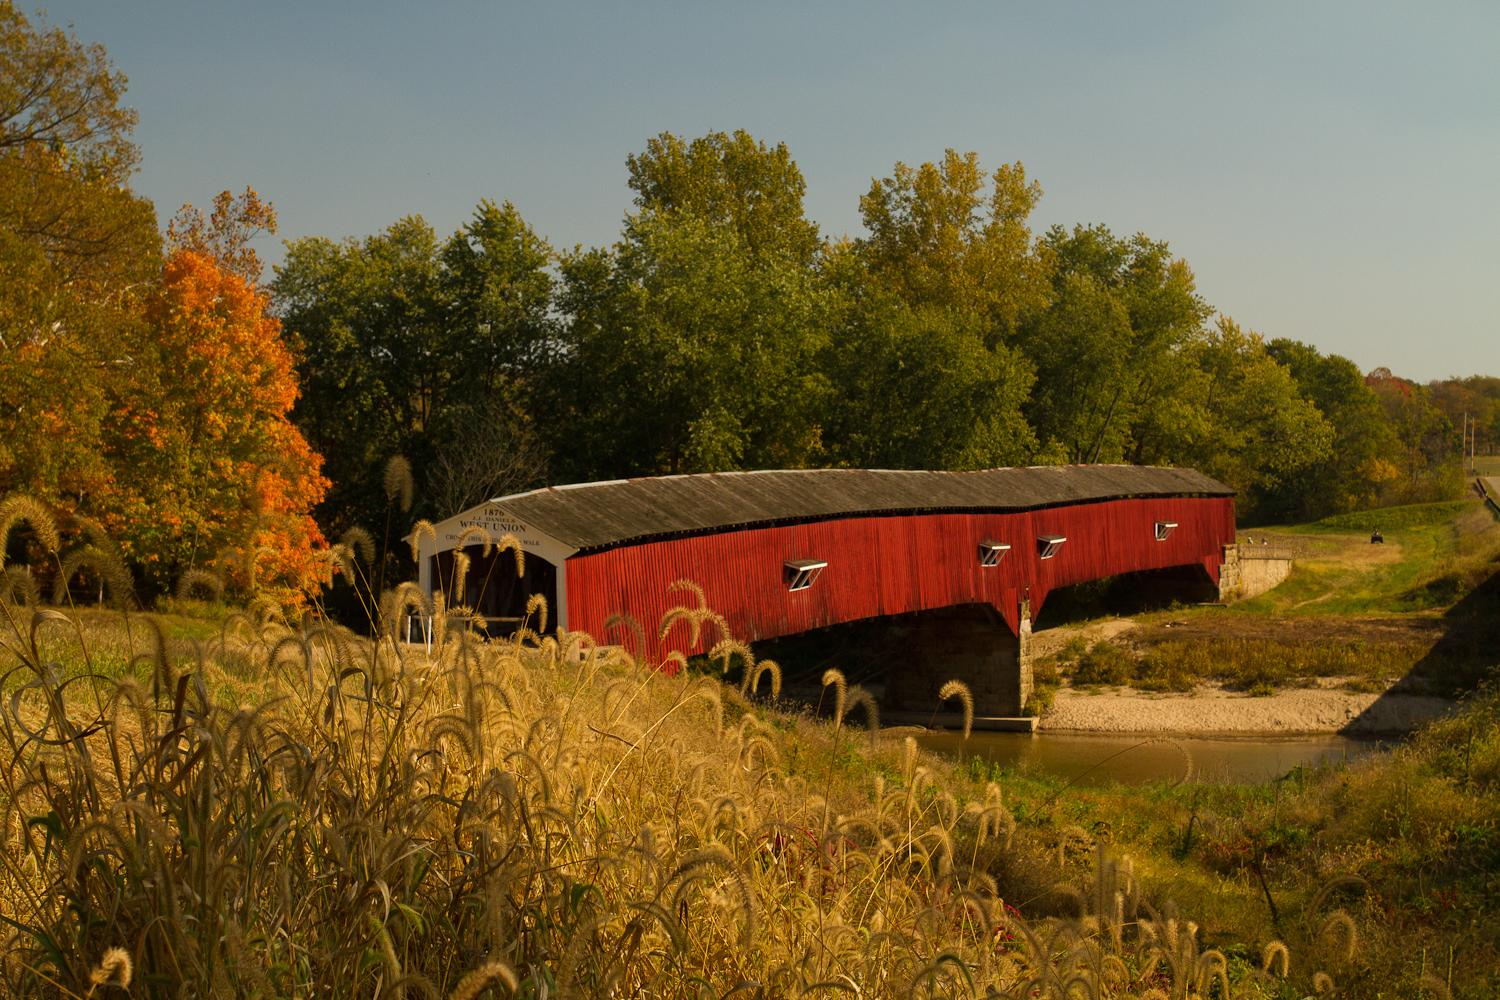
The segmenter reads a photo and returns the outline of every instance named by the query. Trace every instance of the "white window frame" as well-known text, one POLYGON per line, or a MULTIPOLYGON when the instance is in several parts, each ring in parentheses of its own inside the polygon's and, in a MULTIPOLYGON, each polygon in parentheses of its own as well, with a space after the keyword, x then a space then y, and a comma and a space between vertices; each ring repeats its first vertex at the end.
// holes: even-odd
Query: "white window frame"
POLYGON ((818 560, 795 560, 784 562, 784 579, 788 592, 797 592, 810 588, 827 566, 827 562, 818 560))
POLYGON ((1053 558, 1061 547, 1067 540, 1066 536, 1054 535, 1042 535, 1037 537, 1038 558, 1044 560, 1053 558))
POLYGON ((1156 521, 1154 525, 1155 539, 1160 542, 1166 540, 1178 526, 1177 522, 1156 521))
POLYGON ((979 543, 978 550, 981 568, 992 568, 997 566, 1011 548, 1010 544, 987 539, 979 543))

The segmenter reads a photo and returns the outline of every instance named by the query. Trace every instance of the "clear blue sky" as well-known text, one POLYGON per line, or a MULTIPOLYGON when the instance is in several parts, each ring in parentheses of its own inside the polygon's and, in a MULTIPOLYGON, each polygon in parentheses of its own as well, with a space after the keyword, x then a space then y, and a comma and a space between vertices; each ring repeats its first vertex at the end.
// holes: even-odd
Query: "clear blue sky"
POLYGON ((260 2, 69 0, 52 4, 49 17, 102 44, 129 78, 144 163, 134 182, 166 220, 184 201, 206 205, 217 191, 253 186, 279 208, 282 237, 370 235, 406 214, 421 214, 443 233, 459 226, 480 199, 509 200, 557 247, 611 244, 630 205, 624 158, 662 130, 688 137, 743 127, 758 139, 786 142, 808 181, 807 212, 829 234, 861 235, 857 197, 896 163, 938 159, 946 148, 977 151, 986 165, 1020 160, 1045 191, 1032 227, 1089 222, 1163 239, 1191 263, 1209 303, 1268 337, 1287 336, 1420 380, 1500 370, 1500 4, 1257 3, 691 4, 260 2))

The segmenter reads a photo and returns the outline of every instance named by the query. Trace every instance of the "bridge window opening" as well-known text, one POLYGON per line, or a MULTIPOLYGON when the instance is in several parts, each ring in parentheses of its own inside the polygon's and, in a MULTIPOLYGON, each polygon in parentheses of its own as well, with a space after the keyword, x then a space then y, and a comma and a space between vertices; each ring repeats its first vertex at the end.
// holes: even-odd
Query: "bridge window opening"
POLYGON ((1038 536, 1037 543, 1039 559, 1048 559, 1053 558, 1061 547, 1067 540, 1065 536, 1049 535, 1038 536))
POLYGON ((784 580, 790 593, 807 589, 816 581, 827 565, 826 561, 810 560, 797 560, 784 562, 784 580))
POLYGON ((979 544, 979 557, 981 567, 989 568, 997 566, 1011 547, 1009 544, 987 539, 979 544))
POLYGON ((1178 526, 1176 522, 1155 521, 1155 537, 1157 541, 1165 541, 1172 533, 1174 529, 1178 526))

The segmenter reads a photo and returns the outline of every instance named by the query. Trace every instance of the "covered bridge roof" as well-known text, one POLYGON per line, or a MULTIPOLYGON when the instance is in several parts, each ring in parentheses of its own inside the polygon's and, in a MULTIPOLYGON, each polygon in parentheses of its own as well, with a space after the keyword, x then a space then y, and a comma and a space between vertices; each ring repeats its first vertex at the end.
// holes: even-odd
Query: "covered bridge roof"
POLYGON ((810 470, 703 474, 615 481, 546 488, 493 500, 491 504, 576 549, 597 549, 663 536, 840 517, 936 512, 1010 512, 1128 497, 1197 495, 1233 496, 1234 490, 1194 470, 1178 468, 1091 465, 1015 468, 968 472, 861 470, 810 470))

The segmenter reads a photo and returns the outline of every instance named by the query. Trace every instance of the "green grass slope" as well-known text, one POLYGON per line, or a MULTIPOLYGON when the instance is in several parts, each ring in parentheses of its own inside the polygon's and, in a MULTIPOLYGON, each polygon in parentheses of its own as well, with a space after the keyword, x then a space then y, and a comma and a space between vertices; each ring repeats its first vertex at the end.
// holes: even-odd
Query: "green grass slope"
POLYGON ((1418 505, 1335 517, 1307 525, 1257 529, 1247 534, 1289 546, 1296 561, 1290 578, 1274 590, 1234 606, 1234 612, 1319 615, 1339 614, 1356 615, 1446 611, 1500 573, 1500 527, 1494 515, 1476 500, 1451 503, 1418 505), (1377 528, 1385 535, 1384 544, 1371 544, 1368 533, 1377 528))

